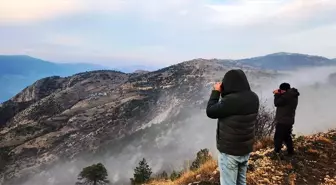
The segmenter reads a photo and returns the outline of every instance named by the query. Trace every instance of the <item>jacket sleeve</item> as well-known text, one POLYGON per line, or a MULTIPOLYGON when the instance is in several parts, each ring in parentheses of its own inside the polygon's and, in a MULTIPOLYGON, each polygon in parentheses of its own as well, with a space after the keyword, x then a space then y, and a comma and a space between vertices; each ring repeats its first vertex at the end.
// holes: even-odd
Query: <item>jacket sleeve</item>
POLYGON ((209 118, 214 119, 223 118, 228 116, 231 115, 231 110, 228 101, 230 100, 227 98, 223 98, 221 102, 220 100, 219 102, 220 92, 216 91, 212 91, 210 98, 207 105, 206 113, 209 118))
POLYGON ((279 94, 275 94, 274 97, 274 103, 275 107, 279 107, 287 105, 286 104, 286 97, 283 95, 279 94))

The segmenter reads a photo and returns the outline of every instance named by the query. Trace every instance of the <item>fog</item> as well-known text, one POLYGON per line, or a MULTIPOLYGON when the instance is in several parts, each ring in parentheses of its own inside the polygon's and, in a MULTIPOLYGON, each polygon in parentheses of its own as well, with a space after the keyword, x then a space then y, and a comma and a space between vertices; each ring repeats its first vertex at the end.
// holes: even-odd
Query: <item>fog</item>
POLYGON ((336 67, 316 67, 314 68, 306 68, 284 73, 284 75, 271 82, 262 89, 261 94, 270 101, 268 101, 268 106, 272 107, 273 99, 273 95, 272 93, 274 89, 278 88, 279 84, 283 82, 287 82, 291 84, 291 86, 297 88, 300 92, 298 108, 296 114, 296 121, 294 127, 294 132, 297 134, 303 134, 305 135, 328 130, 328 129, 336 127, 336 116, 334 107, 336 102, 336 86, 331 83, 329 77, 331 74, 336 73, 336 67))
MULTIPOLYGON (((64 163, 60 163, 49 170, 35 176, 21 185, 71 185, 75 184, 77 176, 82 168, 97 162, 102 162, 108 170, 110 181, 114 184, 130 184, 128 179, 133 177, 133 170, 144 156, 147 160, 155 173, 164 170, 181 169, 186 166, 187 160, 191 160, 196 156, 196 152, 203 148, 209 148, 214 155, 217 154, 215 142, 216 132, 216 121, 206 117, 204 109, 195 108, 191 110, 192 116, 183 121, 175 120, 173 124, 167 129, 159 133, 153 133, 149 131, 150 127, 144 127, 144 133, 140 138, 130 141, 121 151, 117 151, 118 155, 108 155, 98 156, 92 161, 83 160, 79 159, 75 161, 64 163), (147 130, 150 135, 146 135, 147 130)), ((328 76, 336 71, 336 67, 318 67, 314 68, 307 68, 294 71, 285 72, 277 78, 264 81, 259 89, 254 89, 263 100, 267 99, 267 105, 273 109, 273 90, 277 88, 281 82, 287 82, 300 91, 299 104, 297 111, 296 122, 294 126, 294 132, 300 134, 308 134, 326 130, 335 127, 336 114, 334 112, 334 106, 336 102, 336 86, 332 86, 328 81, 328 76)), ((174 104, 175 109, 171 109, 169 115, 182 114, 180 109, 174 104)), ((210 94, 210 89, 206 87, 204 96, 201 99, 207 100, 210 94)), ((167 117, 167 112, 162 112, 163 116, 167 117)))

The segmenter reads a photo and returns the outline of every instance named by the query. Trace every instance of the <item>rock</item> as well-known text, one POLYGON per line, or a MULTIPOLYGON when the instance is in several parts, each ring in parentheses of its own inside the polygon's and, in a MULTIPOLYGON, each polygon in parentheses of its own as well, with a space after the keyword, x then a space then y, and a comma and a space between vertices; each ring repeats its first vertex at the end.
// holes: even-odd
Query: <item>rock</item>
POLYGON ((264 178, 263 181, 268 184, 270 184, 272 183, 268 180, 270 179, 264 178))

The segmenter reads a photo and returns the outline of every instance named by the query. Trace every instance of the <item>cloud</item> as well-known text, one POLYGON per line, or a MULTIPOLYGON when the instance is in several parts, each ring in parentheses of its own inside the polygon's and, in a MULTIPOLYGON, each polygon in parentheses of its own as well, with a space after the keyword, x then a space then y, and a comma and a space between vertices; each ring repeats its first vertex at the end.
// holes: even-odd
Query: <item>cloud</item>
POLYGON ((30 20, 42 20, 50 18, 59 15, 67 14, 76 11, 78 5, 75 1, 57 0, 47 0, 49 1, 41 0, 31 0, 27 1, 15 0, 0 0, 0 21, 3 22, 32 21, 30 20))
POLYGON ((291 0, 293 1, 285 0, 267 0, 269 1, 261 0, 238 0, 228 5, 204 5, 216 12, 210 20, 212 22, 217 24, 235 26, 240 26, 255 25, 257 24, 278 21, 291 22, 289 23, 305 20, 315 16, 317 14, 319 14, 334 11, 336 7, 336 1, 330 0, 291 0))
POLYGON ((105 62, 110 58, 126 58, 135 61, 151 61, 150 64, 159 63, 169 64, 200 57, 211 58, 240 58, 249 57, 281 51, 298 52, 335 57, 333 44, 328 41, 335 39, 334 29, 336 13, 336 1, 330 0, 228 0, 224 1, 212 0, 172 0, 168 1, 146 0, 141 1, 135 0, 73 0, 69 1, 59 0, 32 0, 27 3, 18 0, 10 1, 0 0, 0 53, 11 53, 26 54, 48 59, 73 61, 88 58, 93 61, 99 61, 103 57, 105 62))
MULTIPOLYGON (((215 3, 215 1, 205 0, 174 0, 166 1, 146 0, 142 1, 132 0, 125 1, 121 0, 103 0, 99 1, 89 0, 32 0, 28 1, 14 0, 10 1, 6 0, 0 0, 0 22, 14 22, 35 21, 51 19, 59 16, 72 15, 82 13, 99 13, 112 14, 116 12, 131 15, 135 15, 148 20, 167 21, 178 16, 183 16, 192 15, 192 20, 197 22, 205 20, 209 23, 228 25, 251 25, 271 20, 271 19, 280 20, 292 21, 309 18, 314 16, 314 14, 332 11, 336 8, 336 1, 332 0, 253 0, 245 0, 227 1, 219 3, 215 3)), ((182 20, 173 20, 179 22, 182 20)))
POLYGON ((72 14, 90 11, 109 11, 118 10, 123 5, 123 1, 119 0, 110 0, 112 1, 104 0, 98 2, 91 0, 31 0, 27 1, 17 0, 0 0, 0 22, 9 23, 21 23, 39 21, 45 20, 52 19, 59 16, 71 15, 72 14))
POLYGON ((80 46, 85 44, 83 39, 82 39, 79 37, 73 35, 65 34, 67 35, 57 34, 53 34, 49 36, 48 36, 43 40, 41 41, 45 43, 45 44, 56 45, 63 46, 76 47, 80 47, 80 46))

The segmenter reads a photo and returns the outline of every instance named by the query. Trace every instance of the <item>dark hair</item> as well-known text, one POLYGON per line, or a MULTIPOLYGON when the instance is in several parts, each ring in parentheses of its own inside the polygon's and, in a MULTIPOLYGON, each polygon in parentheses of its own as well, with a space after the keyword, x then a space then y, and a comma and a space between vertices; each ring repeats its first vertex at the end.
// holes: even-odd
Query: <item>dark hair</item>
POLYGON ((279 88, 282 90, 285 90, 286 91, 290 89, 291 87, 289 83, 282 83, 279 88))

